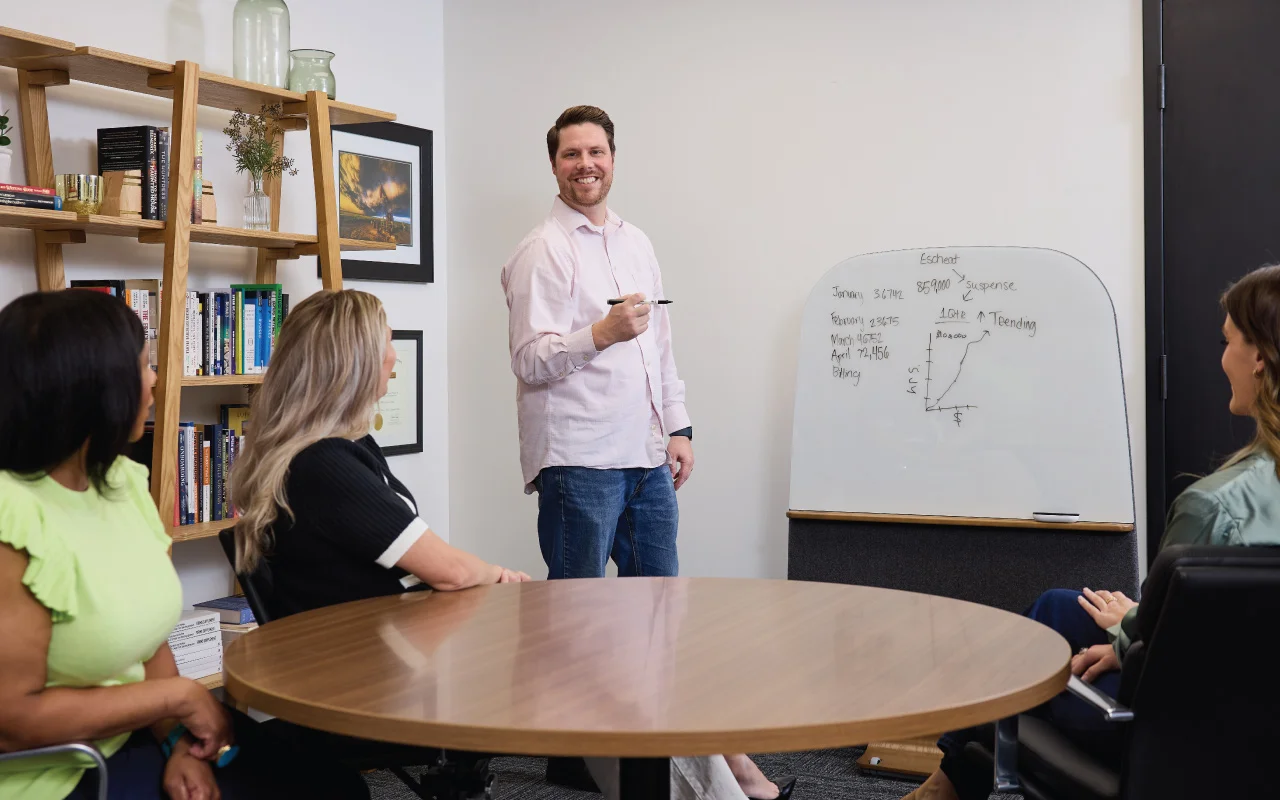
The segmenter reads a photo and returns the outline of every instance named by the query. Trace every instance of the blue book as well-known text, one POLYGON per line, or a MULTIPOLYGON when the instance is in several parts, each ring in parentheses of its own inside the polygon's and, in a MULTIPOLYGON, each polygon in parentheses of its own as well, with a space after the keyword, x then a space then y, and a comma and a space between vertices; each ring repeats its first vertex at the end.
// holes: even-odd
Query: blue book
POLYGON ((233 624, 242 624, 251 623, 256 621, 245 596, 234 595, 193 604, 193 607, 218 612, 222 622, 233 624))

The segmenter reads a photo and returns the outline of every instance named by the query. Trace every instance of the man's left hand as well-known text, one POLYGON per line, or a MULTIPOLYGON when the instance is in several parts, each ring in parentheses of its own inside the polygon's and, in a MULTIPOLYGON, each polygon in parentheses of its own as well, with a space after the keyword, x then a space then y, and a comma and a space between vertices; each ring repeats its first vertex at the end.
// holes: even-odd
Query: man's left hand
POLYGON ((674 488, 678 491, 691 475, 694 465, 694 458, 692 446, 690 439, 684 436, 672 436, 669 441, 667 449, 669 459, 668 463, 674 479, 674 488))

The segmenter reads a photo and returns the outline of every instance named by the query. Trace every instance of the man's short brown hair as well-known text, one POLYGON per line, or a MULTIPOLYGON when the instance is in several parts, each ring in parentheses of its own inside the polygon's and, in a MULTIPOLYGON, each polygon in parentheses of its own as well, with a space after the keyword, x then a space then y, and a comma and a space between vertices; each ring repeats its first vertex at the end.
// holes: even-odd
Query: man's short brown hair
POLYGON ((605 131, 611 154, 616 152, 614 137, 614 126, 608 114, 598 107, 587 105, 580 105, 566 109, 559 117, 547 133, 547 146, 550 159, 554 165, 559 143, 560 131, 567 127, 580 124, 589 123, 598 125, 605 131))

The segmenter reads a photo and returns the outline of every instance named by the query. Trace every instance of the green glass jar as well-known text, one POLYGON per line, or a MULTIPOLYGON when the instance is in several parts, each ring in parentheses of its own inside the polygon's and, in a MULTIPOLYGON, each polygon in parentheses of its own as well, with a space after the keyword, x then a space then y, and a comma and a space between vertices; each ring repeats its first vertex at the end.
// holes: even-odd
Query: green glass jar
POLYGON ((291 67, 289 73, 289 90, 304 93, 311 91, 324 91, 330 100, 335 99, 335 79, 330 67, 330 63, 335 54, 329 51, 312 49, 297 49, 291 51, 291 67))

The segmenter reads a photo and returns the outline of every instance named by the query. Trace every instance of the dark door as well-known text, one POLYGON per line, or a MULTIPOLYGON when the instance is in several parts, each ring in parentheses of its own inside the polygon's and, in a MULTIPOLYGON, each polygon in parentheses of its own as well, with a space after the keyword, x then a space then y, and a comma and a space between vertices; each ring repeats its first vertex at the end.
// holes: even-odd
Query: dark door
POLYGON ((1263 264, 1280 261, 1280 6, 1274 0, 1148 0, 1148 6, 1163 7, 1161 52, 1151 53, 1152 8, 1147 8, 1148 80, 1159 80, 1159 64, 1151 56, 1164 57, 1163 111, 1159 112, 1159 92, 1147 92, 1148 112, 1148 251, 1148 279, 1155 277, 1150 259, 1163 257, 1161 282, 1148 280, 1148 313, 1160 301, 1149 293, 1163 291, 1162 313, 1148 323, 1148 355, 1157 359, 1149 374, 1149 434, 1164 439, 1153 443, 1148 490, 1157 489, 1149 504, 1149 560, 1155 556, 1167 506, 1196 476, 1208 473, 1252 437, 1253 421, 1228 414, 1229 387, 1220 367, 1222 314, 1218 298, 1233 280, 1263 264), (1152 189, 1162 176, 1151 174, 1152 113, 1163 123, 1163 253, 1153 246, 1152 189), (1161 380, 1158 344, 1162 334, 1165 376, 1161 380))

